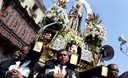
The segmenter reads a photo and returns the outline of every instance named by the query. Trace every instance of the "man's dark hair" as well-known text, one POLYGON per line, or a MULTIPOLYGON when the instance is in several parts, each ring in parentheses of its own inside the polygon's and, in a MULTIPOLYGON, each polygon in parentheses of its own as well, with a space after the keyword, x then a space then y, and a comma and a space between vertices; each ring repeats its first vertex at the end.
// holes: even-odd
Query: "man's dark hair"
POLYGON ((112 66, 114 65, 118 66, 116 64, 110 64, 106 67, 108 67, 108 69, 112 69, 112 66))

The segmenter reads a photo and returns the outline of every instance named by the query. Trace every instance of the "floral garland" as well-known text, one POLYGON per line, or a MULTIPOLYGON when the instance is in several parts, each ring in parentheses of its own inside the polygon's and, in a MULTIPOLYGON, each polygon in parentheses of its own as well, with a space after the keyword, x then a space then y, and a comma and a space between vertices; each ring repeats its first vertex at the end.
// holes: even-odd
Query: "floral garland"
MULTIPOLYGON (((53 22, 57 22, 54 26, 57 26, 61 29, 66 27, 68 22, 68 17, 66 13, 66 10, 62 8, 55 3, 52 7, 48 9, 46 13, 44 19, 45 17, 45 20, 46 24, 53 23, 53 22)), ((56 28, 57 28, 58 27, 56 27, 56 28)))
POLYGON ((85 41, 88 45, 93 45, 97 47, 101 47, 101 43, 106 39, 106 33, 105 29, 101 23, 101 21, 99 19, 98 15, 92 14, 94 15, 90 15, 88 19, 86 20, 87 24, 85 30, 84 31, 84 35, 83 33, 85 41))

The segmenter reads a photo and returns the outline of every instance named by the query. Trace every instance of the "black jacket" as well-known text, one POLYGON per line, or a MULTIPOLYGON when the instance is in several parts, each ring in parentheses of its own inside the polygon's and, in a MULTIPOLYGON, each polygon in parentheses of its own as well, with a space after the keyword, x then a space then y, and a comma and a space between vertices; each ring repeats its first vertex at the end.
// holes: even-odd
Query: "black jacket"
MULTIPOLYGON (((53 73, 51 73, 47 75, 43 74, 45 73, 45 69, 49 68, 47 69, 51 68, 49 69, 54 69, 56 67, 54 66, 58 64, 54 61, 50 60, 48 61, 47 61, 44 67, 43 66, 39 73, 37 77, 38 78, 53 78, 53 73)), ((75 77, 76 78, 79 78, 79 73, 73 70, 72 70, 67 66, 67 67, 66 69, 67 73, 65 77, 66 78, 75 78, 73 77, 74 75, 75 77)))
MULTIPOLYGON (((6 78, 5 75, 5 74, 9 69, 10 66, 14 64, 15 64, 15 60, 14 59, 11 59, 3 61, 0 63, 0 77, 5 78, 6 78)), ((32 78, 31 75, 32 74, 30 74, 29 78, 32 78)), ((30 72, 32 69, 33 68, 30 68, 30 72)), ((25 76, 24 78, 26 78, 25 76)))

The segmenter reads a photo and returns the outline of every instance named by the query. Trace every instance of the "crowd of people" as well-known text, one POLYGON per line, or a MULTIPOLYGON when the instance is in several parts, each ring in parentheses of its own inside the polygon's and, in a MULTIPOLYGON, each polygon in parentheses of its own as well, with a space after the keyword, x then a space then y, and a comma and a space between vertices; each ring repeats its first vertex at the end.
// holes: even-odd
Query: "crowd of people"
MULTIPOLYGON (((62 49, 57 52, 56 60, 54 59, 55 60, 50 60, 46 61, 45 66, 41 67, 37 67, 39 65, 37 63, 33 63, 32 54, 32 52, 30 52, 32 47, 30 45, 26 45, 22 47, 21 48, 21 49, 15 52, 14 51, 13 57, 12 59, 6 60, 1 62, 0 65, 0 78, 75 78, 79 78, 79 74, 78 72, 71 69, 68 64, 69 64, 69 55, 67 50, 66 49, 62 49), (34 72, 36 68, 38 68, 40 70, 37 76, 35 77, 34 76, 34 72)), ((107 78, 128 78, 128 72, 124 72, 122 75, 118 76, 119 69, 117 65, 115 64, 110 64, 106 67, 108 68, 108 73, 107 78)))
POLYGON ((22 47, 21 48, 21 49, 15 52, 14 51, 13 57, 12 59, 6 60, 1 62, 0 65, 0 78, 35 78, 34 76, 34 72, 36 69, 34 68, 40 68, 40 71, 36 78, 72 78, 76 77, 74 78, 79 78, 79 73, 73 70, 72 70, 68 67, 69 55, 67 50, 63 49, 59 51, 58 51, 57 55, 57 59, 55 60, 49 60, 47 61, 45 66, 43 67, 35 67, 39 65, 36 62, 34 65, 33 61, 33 57, 31 56, 33 56, 31 51, 31 47, 30 45, 26 45, 22 47))

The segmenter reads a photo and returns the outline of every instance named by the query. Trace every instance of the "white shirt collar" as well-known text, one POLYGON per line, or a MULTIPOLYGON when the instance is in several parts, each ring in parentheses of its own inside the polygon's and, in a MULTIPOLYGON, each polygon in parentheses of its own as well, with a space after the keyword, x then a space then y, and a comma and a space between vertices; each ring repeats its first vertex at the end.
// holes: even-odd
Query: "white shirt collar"
POLYGON ((14 62, 17 64, 15 64, 10 66, 9 69, 10 70, 15 69, 19 71, 23 76, 28 77, 30 73, 30 70, 28 66, 26 66, 30 63, 29 59, 27 62, 26 60, 23 64, 23 66, 22 64, 19 68, 19 66, 21 62, 19 61, 14 62))

